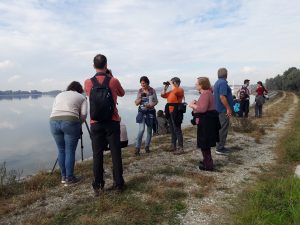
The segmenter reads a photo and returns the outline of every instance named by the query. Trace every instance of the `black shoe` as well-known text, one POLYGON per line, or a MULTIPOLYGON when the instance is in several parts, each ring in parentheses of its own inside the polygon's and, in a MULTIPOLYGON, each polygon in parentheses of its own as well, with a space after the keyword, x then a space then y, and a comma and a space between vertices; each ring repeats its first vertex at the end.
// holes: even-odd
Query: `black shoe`
POLYGON ((135 151, 135 156, 140 156, 140 148, 136 148, 135 151))
POLYGON ((122 192, 125 190, 125 184, 121 185, 113 185, 106 190, 109 191, 113 191, 121 193, 122 192))
POLYGON ((146 153, 150 153, 150 149, 149 146, 146 146, 145 149, 146 153))
POLYGON ((201 164, 200 164, 198 168, 203 171, 213 171, 213 167, 212 169, 209 169, 203 166, 205 165, 201 164))

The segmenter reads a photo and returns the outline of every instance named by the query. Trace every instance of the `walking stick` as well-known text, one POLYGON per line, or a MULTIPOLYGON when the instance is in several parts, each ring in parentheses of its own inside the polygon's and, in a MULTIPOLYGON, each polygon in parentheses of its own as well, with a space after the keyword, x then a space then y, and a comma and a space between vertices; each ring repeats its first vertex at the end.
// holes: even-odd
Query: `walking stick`
POLYGON ((51 176, 53 173, 55 168, 58 161, 58 158, 57 158, 53 167, 51 171, 51 176))
POLYGON ((86 121, 85 120, 85 124, 90 137, 91 139, 91 133, 88 125, 86 121))
POLYGON ((81 159, 83 162, 83 140, 82 136, 83 132, 82 131, 82 126, 81 128, 81 132, 80 136, 81 142, 81 159))

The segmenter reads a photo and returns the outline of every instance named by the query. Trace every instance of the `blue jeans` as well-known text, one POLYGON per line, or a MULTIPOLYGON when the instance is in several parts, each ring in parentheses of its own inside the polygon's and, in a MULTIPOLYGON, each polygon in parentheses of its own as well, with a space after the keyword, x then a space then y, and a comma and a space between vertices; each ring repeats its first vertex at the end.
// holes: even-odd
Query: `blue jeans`
POLYGON ((50 120, 50 124, 51 132, 55 140, 57 146, 58 152, 58 161, 60 168, 62 177, 71 178, 74 176, 75 153, 80 136, 81 130, 81 123, 78 121, 72 121, 54 120, 50 120))
MULTIPOLYGON (((136 140, 136 148, 141 148, 142 140, 145 129, 146 123, 145 124, 145 119, 144 117, 142 123, 139 123, 139 129, 138 134, 136 140)), ((145 143, 145 146, 150 146, 150 144, 152 136, 152 127, 148 126, 147 127, 147 135, 145 143)))

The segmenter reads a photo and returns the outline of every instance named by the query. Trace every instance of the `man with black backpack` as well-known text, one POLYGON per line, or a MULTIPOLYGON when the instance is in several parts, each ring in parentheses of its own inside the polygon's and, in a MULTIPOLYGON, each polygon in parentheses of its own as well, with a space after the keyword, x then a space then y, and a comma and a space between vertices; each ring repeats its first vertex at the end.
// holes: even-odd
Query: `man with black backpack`
POLYGON ((248 88, 250 82, 251 81, 247 79, 245 80, 244 81, 244 85, 239 89, 237 93, 240 101, 240 109, 239 116, 247 118, 248 117, 250 101, 250 92, 248 88))
POLYGON ((94 57, 94 67, 97 73, 91 78, 86 80, 84 84, 86 93, 89 98, 90 107, 92 150, 93 148, 93 166, 94 180, 92 184, 96 196, 100 194, 100 189, 103 190, 105 182, 103 175, 104 171, 103 166, 103 152, 107 146, 107 142, 109 144, 112 158, 113 170, 113 178, 114 182, 111 189, 119 191, 122 191, 124 187, 123 171, 121 151, 120 140, 120 119, 116 105, 118 96, 120 97, 124 96, 125 92, 118 79, 114 78, 111 72, 107 67, 107 58, 103 55, 99 54, 94 57))

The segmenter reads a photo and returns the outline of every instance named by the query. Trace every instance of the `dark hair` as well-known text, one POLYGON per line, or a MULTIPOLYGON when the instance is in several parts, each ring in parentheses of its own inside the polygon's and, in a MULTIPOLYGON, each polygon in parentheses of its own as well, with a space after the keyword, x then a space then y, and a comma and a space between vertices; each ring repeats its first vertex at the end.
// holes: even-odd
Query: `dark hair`
POLYGON ((81 84, 80 83, 76 81, 72 81, 68 86, 66 90, 69 91, 75 91, 81 94, 83 93, 83 89, 81 84))
POLYGON ((265 92, 265 90, 266 90, 262 82, 260 81, 258 81, 257 84, 260 84, 265 92))
POLYGON ((244 84, 248 83, 248 82, 251 80, 248 79, 244 80, 244 84))
POLYGON ((164 113, 163 110, 158 110, 157 113, 157 117, 164 117, 164 113))
POLYGON ((99 54, 95 56, 94 59, 94 67, 97 69, 104 69, 107 64, 107 59, 104 55, 100 54, 99 54))
POLYGON ((149 86, 150 82, 147 76, 142 76, 140 79, 140 84, 143 80, 146 84, 148 84, 149 86))
POLYGON ((179 87, 181 82, 180 78, 176 77, 173 77, 171 80, 172 82, 177 84, 179 87))

